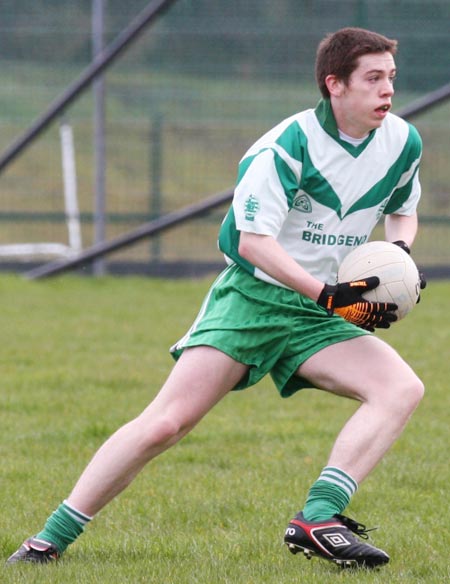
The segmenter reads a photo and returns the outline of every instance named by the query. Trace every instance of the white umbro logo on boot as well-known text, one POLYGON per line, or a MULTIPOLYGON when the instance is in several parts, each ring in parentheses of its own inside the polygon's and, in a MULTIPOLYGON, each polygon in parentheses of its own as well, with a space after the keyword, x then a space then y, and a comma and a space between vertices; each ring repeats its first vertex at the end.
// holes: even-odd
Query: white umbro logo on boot
POLYGON ((332 533, 322 534, 322 538, 326 540, 331 546, 335 548, 344 546, 348 546, 352 544, 346 539, 342 533, 336 532, 332 533))

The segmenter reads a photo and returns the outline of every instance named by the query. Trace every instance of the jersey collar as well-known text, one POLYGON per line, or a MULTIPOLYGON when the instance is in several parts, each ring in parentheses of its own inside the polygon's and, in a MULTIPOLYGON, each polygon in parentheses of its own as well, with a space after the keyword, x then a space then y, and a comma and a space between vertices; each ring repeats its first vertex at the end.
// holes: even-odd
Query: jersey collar
POLYGON ((336 121, 332 109, 330 99, 321 99, 315 109, 315 113, 318 120, 325 132, 329 135, 345 149, 349 153, 354 157, 358 157, 360 153, 364 151, 366 147, 371 141, 375 134, 375 130, 371 130, 365 140, 358 146, 354 146, 348 142, 340 138, 336 121))

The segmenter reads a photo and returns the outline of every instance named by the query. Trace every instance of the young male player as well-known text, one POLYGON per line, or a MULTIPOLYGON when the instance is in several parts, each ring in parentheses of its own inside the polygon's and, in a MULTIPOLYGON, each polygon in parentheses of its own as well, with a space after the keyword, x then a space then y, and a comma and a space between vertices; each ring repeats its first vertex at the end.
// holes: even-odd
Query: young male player
POLYGON ((389 562, 389 555, 355 536, 366 534, 364 526, 341 515, 360 483, 377 464, 401 432, 423 395, 422 383, 398 353, 370 332, 378 327, 387 328, 394 319, 395 304, 369 303, 360 294, 378 284, 377 277, 353 283, 336 283, 337 268, 346 253, 366 241, 378 220, 385 215, 385 238, 408 250, 417 232, 416 209, 420 194, 418 167, 421 154, 421 140, 413 127, 389 112, 394 91, 396 41, 363 29, 346 28, 326 37, 317 48, 316 76, 323 98, 316 107, 288 118, 257 141, 241 160, 234 200, 220 230, 219 244, 229 263, 213 284, 191 329, 171 350, 177 362, 157 397, 141 414, 114 433, 96 453, 68 497, 48 519, 42 531, 24 542, 7 562, 45 562, 58 558, 83 530, 85 524, 132 481, 147 462, 180 440, 229 390, 248 388, 269 372, 283 398, 304 387, 312 386, 362 402, 338 435, 324 469, 310 490, 302 510, 290 521, 284 540, 293 553, 302 550, 344 565, 378 566, 389 562))

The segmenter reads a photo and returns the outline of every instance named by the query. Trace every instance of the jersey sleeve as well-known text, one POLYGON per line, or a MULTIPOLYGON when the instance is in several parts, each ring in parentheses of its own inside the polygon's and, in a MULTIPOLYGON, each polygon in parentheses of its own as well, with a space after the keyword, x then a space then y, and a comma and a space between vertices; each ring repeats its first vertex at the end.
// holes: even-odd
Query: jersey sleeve
POLYGON ((409 125, 408 149, 409 147, 408 158, 409 165, 405 170, 391 196, 389 201, 384 210, 384 214, 396 214, 410 216, 416 211, 421 195, 421 187, 419 177, 419 168, 422 152, 422 142, 419 134, 413 125, 409 125))
POLYGON ((279 146, 275 145, 262 150, 255 155, 243 160, 240 165, 238 183, 234 192, 233 207, 237 230, 242 231, 277 237, 286 219, 292 201, 298 190, 298 178, 283 158, 279 146))

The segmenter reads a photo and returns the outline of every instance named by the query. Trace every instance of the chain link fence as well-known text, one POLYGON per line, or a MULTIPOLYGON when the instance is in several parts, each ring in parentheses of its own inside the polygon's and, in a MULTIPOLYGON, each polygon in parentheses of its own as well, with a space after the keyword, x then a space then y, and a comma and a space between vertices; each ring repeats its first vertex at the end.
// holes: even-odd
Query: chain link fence
MULTIPOLYGON (((237 163, 249 145, 275 123, 301 109, 314 106, 319 98, 313 75, 316 45, 325 34, 346 26, 364 26, 399 40, 397 93, 393 101, 397 109, 425 93, 449 82, 449 1, 304 0, 250 0, 244 3, 237 0, 178 0, 105 74, 105 198, 106 239, 112 238, 151 219, 230 188, 235 182, 237 163)), ((14 0, 0 4, 1 51, 0 124, 0 148, 5 150, 92 61, 92 2, 14 0)), ((0 247, 43 242, 71 247, 67 208, 67 178, 62 169, 69 153, 61 147, 60 125, 71 128, 74 149, 72 187, 75 192, 82 248, 88 248, 94 241, 95 195, 95 157, 93 135, 94 99, 89 90, 0 175, 0 247)), ((424 140, 424 156, 421 173, 424 196, 421 205, 422 227, 414 251, 420 265, 447 269, 450 265, 450 168, 448 164, 450 105, 446 102, 414 120, 424 140)), ((181 274, 187 265, 216 266, 223 261, 216 247, 217 232, 225 209, 114 254, 107 260, 110 271, 115 264, 125 270, 173 264, 181 274)), ((146 5, 146 1, 106 1, 104 43, 110 43, 146 5)), ((21 269, 51 257, 22 254, 0 256, 0 268, 21 269)))

